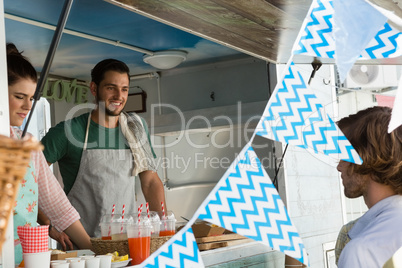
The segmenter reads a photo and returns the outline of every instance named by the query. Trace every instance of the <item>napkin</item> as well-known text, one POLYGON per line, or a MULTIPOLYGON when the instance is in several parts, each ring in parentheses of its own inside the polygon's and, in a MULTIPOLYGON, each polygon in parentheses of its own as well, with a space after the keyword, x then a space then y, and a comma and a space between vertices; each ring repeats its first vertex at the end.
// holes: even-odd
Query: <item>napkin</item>
POLYGON ((23 253, 36 253, 48 251, 48 232, 49 228, 48 224, 43 226, 32 227, 28 226, 17 226, 17 232, 21 242, 23 253))

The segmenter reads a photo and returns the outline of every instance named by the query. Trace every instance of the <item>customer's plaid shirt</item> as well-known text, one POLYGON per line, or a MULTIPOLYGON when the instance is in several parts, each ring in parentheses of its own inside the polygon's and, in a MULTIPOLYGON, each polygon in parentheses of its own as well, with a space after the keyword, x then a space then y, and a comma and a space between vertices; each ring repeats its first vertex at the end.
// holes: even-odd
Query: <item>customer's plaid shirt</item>
POLYGON ((338 262, 341 252, 346 245, 350 240, 350 238, 348 235, 349 230, 352 228, 359 218, 349 222, 343 226, 342 227, 338 235, 337 242, 336 240, 335 250, 336 264, 338 264, 338 262))

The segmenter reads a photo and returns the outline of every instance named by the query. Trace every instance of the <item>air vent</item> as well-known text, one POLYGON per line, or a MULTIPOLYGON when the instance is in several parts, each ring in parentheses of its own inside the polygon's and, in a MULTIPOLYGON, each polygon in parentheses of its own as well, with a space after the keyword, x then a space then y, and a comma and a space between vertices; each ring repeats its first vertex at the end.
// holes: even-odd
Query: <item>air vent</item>
POLYGON ((396 86, 398 85, 397 71, 397 67, 393 65, 354 65, 350 71, 346 80, 346 86, 349 88, 375 89, 379 89, 396 86))

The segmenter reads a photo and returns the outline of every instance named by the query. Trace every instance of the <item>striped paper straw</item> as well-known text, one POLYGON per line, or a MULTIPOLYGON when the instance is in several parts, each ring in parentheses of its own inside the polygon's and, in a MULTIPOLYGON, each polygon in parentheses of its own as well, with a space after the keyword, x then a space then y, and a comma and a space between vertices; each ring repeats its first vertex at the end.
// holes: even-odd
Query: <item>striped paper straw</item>
MULTIPOLYGON (((111 216, 110 222, 114 221, 113 220, 114 215, 115 211, 115 204, 113 204, 111 216)), ((108 235, 110 238, 111 234, 111 225, 109 225, 108 235)))
POLYGON ((149 204, 147 201, 146 206, 147 216, 149 220, 150 217, 149 208, 149 204))
POLYGON ((161 204, 163 219, 167 218, 166 217, 165 215, 164 204, 162 200, 161 204))
POLYGON ((113 219, 115 211, 115 206, 117 205, 113 204, 111 216, 112 220, 113 219))
POLYGON ((165 213, 164 204, 162 200, 161 204, 162 212, 164 223, 165 232, 167 229, 166 217, 165 213))
POLYGON ((143 205, 142 203, 138 209, 138 237, 141 237, 141 233, 140 229, 141 231, 140 224, 140 218, 142 210, 143 205))
POLYGON ((141 204, 138 209, 138 224, 140 224, 140 218, 142 210, 143 204, 141 204))
POLYGON ((123 222, 125 211, 125 204, 123 204, 122 213, 122 220, 121 229, 121 233, 123 233, 123 222))

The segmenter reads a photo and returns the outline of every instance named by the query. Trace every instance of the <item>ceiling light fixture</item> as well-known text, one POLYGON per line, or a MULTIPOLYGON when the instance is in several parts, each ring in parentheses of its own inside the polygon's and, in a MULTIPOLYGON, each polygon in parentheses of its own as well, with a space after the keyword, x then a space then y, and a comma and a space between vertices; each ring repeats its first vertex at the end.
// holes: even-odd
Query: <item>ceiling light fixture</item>
POLYGON ((149 64, 154 67, 158 69, 169 69, 173 68, 177 66, 181 63, 186 60, 187 53, 183 51, 179 51, 167 50, 166 51, 162 51, 154 52, 153 55, 144 55, 143 58, 144 62, 149 64))

